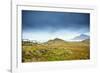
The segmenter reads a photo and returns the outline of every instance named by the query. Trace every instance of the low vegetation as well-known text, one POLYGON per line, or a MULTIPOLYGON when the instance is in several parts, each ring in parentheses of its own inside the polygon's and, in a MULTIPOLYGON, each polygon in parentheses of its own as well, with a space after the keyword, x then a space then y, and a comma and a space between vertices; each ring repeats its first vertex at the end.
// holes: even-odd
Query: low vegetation
POLYGON ((72 60, 85 60, 90 58, 90 48, 89 43, 85 42, 67 42, 63 40, 59 39, 53 39, 55 40, 51 40, 47 42, 43 43, 37 43, 26 41, 22 41, 22 62, 33 62, 48 61, 57 61, 72 60))

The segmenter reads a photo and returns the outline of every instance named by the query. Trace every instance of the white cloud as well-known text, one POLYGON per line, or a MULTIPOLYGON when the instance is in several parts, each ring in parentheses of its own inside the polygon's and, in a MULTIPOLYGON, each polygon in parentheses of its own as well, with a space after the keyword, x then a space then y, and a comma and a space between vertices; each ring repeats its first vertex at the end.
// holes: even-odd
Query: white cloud
POLYGON ((56 32, 51 33, 49 32, 23 32, 23 39, 35 40, 39 42, 44 42, 50 40, 50 39, 59 38, 67 41, 68 40, 69 40, 82 33, 68 31, 64 30, 60 31, 62 30, 59 31, 59 30, 56 32))

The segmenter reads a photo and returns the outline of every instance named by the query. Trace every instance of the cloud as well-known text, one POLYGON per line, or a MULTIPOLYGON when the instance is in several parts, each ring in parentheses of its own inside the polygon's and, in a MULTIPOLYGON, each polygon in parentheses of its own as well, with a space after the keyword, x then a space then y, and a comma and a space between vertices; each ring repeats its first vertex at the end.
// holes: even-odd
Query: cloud
POLYGON ((71 38, 80 34, 87 33, 89 33, 90 27, 90 14, 88 13, 80 13, 64 12, 58 12, 42 11, 34 11, 26 10, 22 10, 22 22, 23 40, 24 38, 27 39, 32 39, 30 40, 34 39, 43 41, 45 40, 45 41, 49 39, 56 38, 58 37, 59 38, 66 40, 71 38))
POLYGON ((53 31, 58 30, 62 29, 60 30, 65 29, 72 29, 70 30, 74 29, 74 30, 83 28, 87 28, 87 27, 89 28, 90 21, 90 17, 88 16, 91 16, 87 13, 77 13, 63 12, 55 12, 41 11, 35 11, 23 10, 22 13, 22 26, 24 31, 27 30, 25 31, 32 30, 37 31, 41 30, 39 31, 44 30, 51 30, 53 31))

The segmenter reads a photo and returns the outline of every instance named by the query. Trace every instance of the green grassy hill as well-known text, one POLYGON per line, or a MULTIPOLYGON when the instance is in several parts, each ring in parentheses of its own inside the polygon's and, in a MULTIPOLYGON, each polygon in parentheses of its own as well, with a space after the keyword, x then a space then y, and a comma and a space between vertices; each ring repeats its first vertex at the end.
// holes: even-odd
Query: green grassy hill
POLYGON ((47 41, 48 42, 42 43, 36 43, 25 41, 22 42, 22 62, 33 62, 48 61, 57 61, 72 60, 86 60, 90 58, 90 48, 89 43, 86 43, 90 41, 89 40, 85 40, 81 42, 67 42, 61 39, 57 38, 56 39, 47 41))

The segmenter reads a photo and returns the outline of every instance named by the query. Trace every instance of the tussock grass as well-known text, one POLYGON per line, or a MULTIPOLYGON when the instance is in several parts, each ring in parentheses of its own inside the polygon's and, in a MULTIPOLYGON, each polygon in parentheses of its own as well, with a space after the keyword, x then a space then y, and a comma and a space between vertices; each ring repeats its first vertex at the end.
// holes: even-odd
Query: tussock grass
POLYGON ((85 60, 90 59, 90 48, 89 43, 81 42, 67 42, 65 43, 61 43, 57 44, 57 43, 52 44, 54 43, 46 44, 41 44, 35 43, 31 43, 31 46, 28 42, 28 44, 26 43, 22 44, 22 62, 33 62, 48 61, 57 61, 72 60, 85 60))

